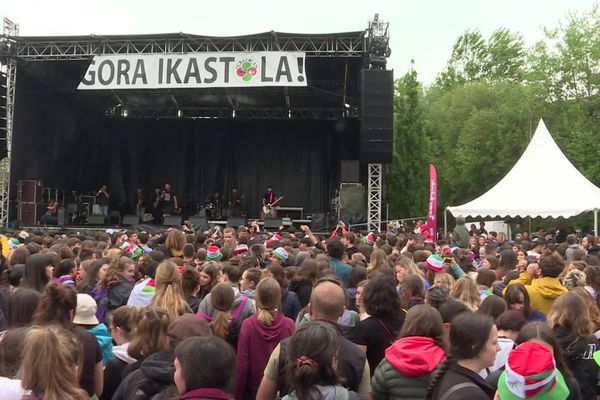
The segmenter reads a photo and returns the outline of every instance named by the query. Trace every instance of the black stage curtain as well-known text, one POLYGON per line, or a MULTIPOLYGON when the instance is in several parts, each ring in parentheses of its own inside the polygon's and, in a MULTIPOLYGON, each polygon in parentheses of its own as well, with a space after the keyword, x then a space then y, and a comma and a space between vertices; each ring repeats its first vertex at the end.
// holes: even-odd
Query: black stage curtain
POLYGON ((245 195, 243 206, 253 216, 257 216, 262 195, 269 183, 277 194, 286 196, 281 205, 304 207, 305 212, 323 212, 329 209, 329 201, 337 188, 341 160, 358 158, 359 121, 259 120, 213 119, 122 119, 106 118, 102 110, 80 101, 77 95, 53 91, 21 90, 17 86, 12 161, 12 199, 16 197, 16 182, 21 179, 40 179, 45 186, 67 191, 76 190, 82 192, 95 191, 104 183, 108 184, 111 195, 111 207, 134 206, 136 187, 144 188, 146 203, 152 202, 153 188, 170 182, 181 203, 194 211, 194 204, 204 200, 216 189, 226 195, 233 186, 238 186, 245 195))

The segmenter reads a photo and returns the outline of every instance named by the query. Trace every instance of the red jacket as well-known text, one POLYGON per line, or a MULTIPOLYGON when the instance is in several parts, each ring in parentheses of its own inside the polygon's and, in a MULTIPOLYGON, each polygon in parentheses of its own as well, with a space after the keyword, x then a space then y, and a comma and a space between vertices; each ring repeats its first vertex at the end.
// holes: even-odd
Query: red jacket
POLYGON ((201 388, 203 389, 198 389, 187 392, 178 398, 180 400, 234 400, 232 395, 219 389, 213 388, 201 388))
POLYGON ((263 377, 263 373, 272 352, 280 341, 292 335, 295 325, 293 320, 285 316, 280 311, 271 326, 264 326, 258 320, 256 315, 248 318, 243 321, 238 341, 237 355, 235 373, 235 381, 236 387, 235 394, 235 398, 239 400, 243 400, 246 389, 257 390, 263 377))

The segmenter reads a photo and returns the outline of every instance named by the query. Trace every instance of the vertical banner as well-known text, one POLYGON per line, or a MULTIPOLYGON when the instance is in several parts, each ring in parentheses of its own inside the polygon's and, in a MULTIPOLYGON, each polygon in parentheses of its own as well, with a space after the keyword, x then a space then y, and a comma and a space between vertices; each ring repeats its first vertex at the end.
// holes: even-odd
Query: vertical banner
POLYGON ((437 236, 437 182, 437 174, 435 166, 432 164, 430 164, 430 189, 429 202, 428 213, 427 226, 430 239, 436 242, 437 236))

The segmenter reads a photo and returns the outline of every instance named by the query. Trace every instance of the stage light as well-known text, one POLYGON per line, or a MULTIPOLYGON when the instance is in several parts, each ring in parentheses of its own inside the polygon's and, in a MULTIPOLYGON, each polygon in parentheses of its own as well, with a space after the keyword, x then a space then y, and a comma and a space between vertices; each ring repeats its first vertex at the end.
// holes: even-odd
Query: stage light
POLYGON ((180 118, 183 116, 183 113, 181 109, 180 108, 177 112, 177 117, 180 118))
POLYGON ((123 106, 121 113, 122 117, 126 118, 127 116, 128 118, 128 109, 124 107, 123 106))
POLYGON ((346 103, 344 103, 344 107, 347 109, 351 108, 350 107, 350 104, 346 103))
POLYGON ((234 108, 232 111, 232 118, 235 118, 236 116, 236 111, 234 108))
POLYGON ((288 112, 288 118, 290 118, 291 120, 292 116, 291 109, 289 109, 288 112))

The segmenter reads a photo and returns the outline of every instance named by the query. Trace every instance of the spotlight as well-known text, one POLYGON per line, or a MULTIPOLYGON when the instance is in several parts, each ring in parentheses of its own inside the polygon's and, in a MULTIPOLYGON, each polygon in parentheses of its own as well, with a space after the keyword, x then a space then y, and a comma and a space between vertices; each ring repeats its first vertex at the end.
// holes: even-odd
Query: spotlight
POLYGON ((183 113, 181 109, 180 109, 178 110, 177 111, 177 117, 180 118, 183 116, 183 113))
POLYGON ((124 107, 121 112, 122 117, 126 118, 127 116, 128 118, 128 109, 124 107))

